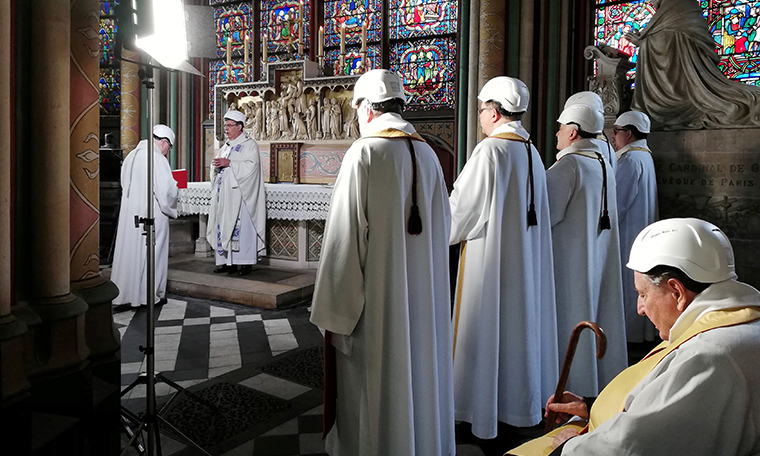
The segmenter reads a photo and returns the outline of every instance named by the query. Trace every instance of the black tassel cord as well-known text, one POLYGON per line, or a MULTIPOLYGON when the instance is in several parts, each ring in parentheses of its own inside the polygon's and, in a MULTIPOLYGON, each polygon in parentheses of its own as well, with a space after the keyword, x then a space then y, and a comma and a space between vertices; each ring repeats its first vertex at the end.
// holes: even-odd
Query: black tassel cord
POLYGON ((605 162, 603 156, 598 152, 596 152, 597 158, 602 168, 603 185, 602 194, 602 213, 600 219, 600 226, 601 230, 607 230, 611 229, 610 216, 609 218, 607 199, 607 175, 605 162))
POLYGON ((412 205, 409 218, 407 223, 408 227, 408 233, 412 235, 419 235, 422 231, 422 224, 417 203, 417 170, 416 157, 413 145, 411 139, 406 138, 407 145, 409 149, 412 163, 412 205))
POLYGON ((532 153, 530 141, 526 141, 525 143, 528 156, 529 172, 530 200, 529 207, 527 213, 527 221, 528 227, 538 225, 537 220, 537 216, 534 203, 534 198, 535 194, 534 183, 533 168, 532 157, 532 153))

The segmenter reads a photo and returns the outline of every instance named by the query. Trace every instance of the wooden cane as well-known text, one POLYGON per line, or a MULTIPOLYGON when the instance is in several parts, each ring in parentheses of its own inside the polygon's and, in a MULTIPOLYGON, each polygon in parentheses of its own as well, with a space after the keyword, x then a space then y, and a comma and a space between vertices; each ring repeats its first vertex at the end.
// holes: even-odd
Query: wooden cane
MULTIPOLYGON (((605 333, 596 323, 589 321, 582 321, 575 326, 572 332, 562 369, 554 396, 555 403, 561 403, 567 380, 571 366, 579 340, 581 332, 586 328, 590 328, 596 334, 597 342, 597 358, 600 359, 605 355, 607 341, 605 333)), ((545 433, 551 432, 555 426, 556 412, 550 410, 546 418, 545 433)))

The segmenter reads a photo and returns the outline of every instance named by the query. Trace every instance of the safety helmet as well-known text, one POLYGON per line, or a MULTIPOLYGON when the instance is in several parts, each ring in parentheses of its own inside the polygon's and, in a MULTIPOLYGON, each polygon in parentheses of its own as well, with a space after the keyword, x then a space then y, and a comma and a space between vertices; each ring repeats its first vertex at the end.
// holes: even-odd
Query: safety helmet
POLYGON ((366 99, 372 103, 377 103, 386 101, 397 98, 405 102, 406 98, 401 80, 397 75, 386 69, 375 69, 364 73, 355 83, 352 103, 352 107, 357 108, 361 99, 366 99))
POLYGON ((627 111, 619 116, 613 124, 620 127, 633 126, 637 128, 640 133, 650 133, 651 126, 651 122, 649 118, 645 113, 638 111, 627 111))
POLYGON ((558 118, 558 122, 562 124, 568 124, 572 123, 576 124, 585 132, 593 134, 601 134, 604 127, 604 120, 602 112, 587 105, 579 104, 575 104, 564 109, 558 118))
POLYGON ((594 92, 590 91, 583 91, 574 94, 567 99, 565 104, 564 109, 574 105, 585 105, 602 112, 602 114, 604 110, 604 106, 602 100, 600 96, 594 92))
POLYGON ((726 235, 716 226, 703 220, 692 218, 675 218, 658 221, 650 225, 640 232, 633 243, 627 267, 644 274, 657 266, 670 266, 680 270, 693 280, 703 283, 713 283, 736 278, 733 249, 726 235))
POLYGON ((162 124, 156 124, 153 128, 153 135, 159 138, 164 138, 168 140, 171 146, 173 146, 175 141, 175 134, 170 127, 162 124))
POLYGON ((499 103, 504 110, 514 113, 521 113, 526 111, 529 103, 529 91, 526 85, 518 79, 505 76, 500 76, 491 79, 485 83, 480 92, 477 98, 482 102, 493 101, 499 103))
POLYGON ((246 117, 244 113, 237 110, 228 110, 225 114, 223 118, 226 120, 233 120, 233 121, 245 124, 246 118, 246 117))

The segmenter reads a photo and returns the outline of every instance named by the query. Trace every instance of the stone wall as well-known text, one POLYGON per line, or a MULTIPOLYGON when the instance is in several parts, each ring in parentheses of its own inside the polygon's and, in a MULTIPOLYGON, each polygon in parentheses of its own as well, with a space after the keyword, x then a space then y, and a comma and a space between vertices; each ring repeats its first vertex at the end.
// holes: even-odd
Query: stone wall
POLYGON ((681 217, 696 217, 710 221, 724 230, 731 240, 735 251, 737 270, 740 279, 760 289, 760 129, 724 129, 722 130, 672 131, 653 132, 649 138, 649 145, 653 152, 657 175, 660 214, 660 218, 681 217))

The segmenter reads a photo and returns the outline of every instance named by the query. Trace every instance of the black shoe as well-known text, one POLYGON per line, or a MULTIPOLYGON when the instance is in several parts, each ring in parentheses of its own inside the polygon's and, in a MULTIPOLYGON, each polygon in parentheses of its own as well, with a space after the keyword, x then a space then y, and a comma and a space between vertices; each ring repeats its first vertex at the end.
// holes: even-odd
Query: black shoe
POLYGON ((252 265, 244 265, 242 266, 241 266, 238 272, 238 275, 241 276, 245 276, 251 273, 252 271, 252 265))
POLYGON ((238 271, 238 266, 236 265, 231 265, 233 266, 229 266, 229 268, 227 272, 227 274, 232 275, 236 274, 238 271))
POLYGON ((222 266, 217 267, 212 271, 215 273, 228 273, 232 267, 228 265, 220 265, 222 266))
POLYGON ((156 306, 162 306, 168 303, 168 299, 164 297, 165 298, 161 298, 155 305, 156 306))

